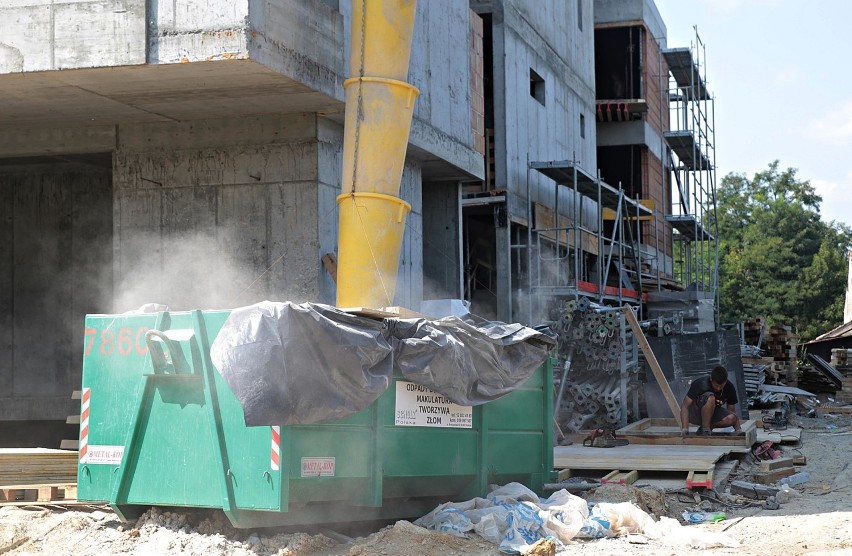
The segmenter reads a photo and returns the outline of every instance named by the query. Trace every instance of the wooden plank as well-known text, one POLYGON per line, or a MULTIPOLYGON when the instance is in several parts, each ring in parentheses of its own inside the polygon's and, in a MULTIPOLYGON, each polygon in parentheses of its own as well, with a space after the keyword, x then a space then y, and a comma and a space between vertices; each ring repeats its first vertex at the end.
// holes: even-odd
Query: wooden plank
POLYGON ((796 472, 794 467, 784 467, 766 472, 762 472, 755 475, 755 480, 761 484, 772 484, 785 477, 791 476, 796 472))
POLYGON ((67 440, 62 440, 60 445, 60 449, 65 450, 73 450, 77 451, 79 448, 79 440, 73 439, 65 439, 67 440))
POLYGON ((783 393, 793 395, 798 395, 812 397, 816 397, 813 393, 794 387, 766 384, 759 385, 759 390, 772 393, 783 393))
POLYGON ((17 485, 40 485, 70 484, 76 482, 78 453, 74 451, 45 449, 41 448, 1 448, 0 453, 0 487, 8 488, 17 485))
POLYGON ((816 408, 816 413, 818 417, 820 417, 826 414, 852 414, 852 406, 842 406, 840 407, 820 407, 816 408))
POLYGON ((556 220, 554 211, 548 207, 535 202, 534 208, 535 212, 535 220, 537 228, 542 230, 547 229, 548 231, 539 232, 541 236, 546 238, 561 245, 566 245, 577 248, 576 243, 580 243, 582 250, 598 255, 598 243, 596 235, 580 230, 574 230, 571 217, 563 215, 559 215, 559 222, 560 230, 555 230, 556 226, 556 220), (576 242, 574 237, 575 233, 579 234, 580 241, 576 242))
POLYGON ((781 468, 789 467, 793 467, 793 459, 789 457, 782 457, 772 460, 764 460, 760 462, 760 472, 767 472, 775 470, 781 468))
POLYGON ((342 311, 353 314, 366 317, 383 319, 386 318, 408 319, 415 318, 430 318, 427 316, 404 307, 394 306, 377 309, 363 307, 341 308, 342 311))
POLYGON ((623 472, 619 470, 614 470, 601 479, 601 484, 619 484, 626 485, 633 484, 638 478, 638 470, 634 470, 627 472, 623 472))
POLYGON ((625 304, 623 308, 627 320, 631 327, 635 336, 658 383, 668 405, 677 423, 680 424, 680 405, 677 401, 653 352, 630 306, 625 304))
POLYGON ((725 484, 731 475, 736 469, 740 462, 738 459, 731 459, 731 460, 719 462, 715 465, 713 477, 714 484, 718 485, 725 484))
POLYGON ((326 270, 335 284, 337 283, 337 263, 335 255, 332 253, 326 253, 321 260, 326 270))
POLYGON ((711 489, 713 488, 713 480, 714 470, 712 469, 705 472, 690 471, 686 480, 686 485, 688 489, 702 488, 711 489))
POLYGON ((554 468, 611 470, 621 468, 642 471, 709 471, 721 457, 741 449, 733 446, 645 445, 630 444, 625 446, 618 446, 610 448, 593 448, 580 445, 560 446, 554 447, 554 468))
POLYGON ((787 427, 789 428, 782 430, 765 430, 757 429, 756 442, 763 442, 767 440, 777 443, 797 443, 801 440, 802 428, 787 427))

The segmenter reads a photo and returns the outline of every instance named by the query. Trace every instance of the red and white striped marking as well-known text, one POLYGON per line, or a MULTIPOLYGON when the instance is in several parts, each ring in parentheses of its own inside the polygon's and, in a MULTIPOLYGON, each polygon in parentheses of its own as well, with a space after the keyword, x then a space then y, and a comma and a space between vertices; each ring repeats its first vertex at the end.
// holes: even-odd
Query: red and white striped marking
POLYGON ((88 460, 88 441, 89 425, 90 403, 90 388, 83 388, 82 395, 81 419, 80 424, 81 429, 80 433, 79 452, 79 458, 81 463, 86 463, 88 460))
POLYGON ((272 433, 271 436, 271 469, 275 471, 279 470, 280 466, 280 426, 271 426, 272 433))

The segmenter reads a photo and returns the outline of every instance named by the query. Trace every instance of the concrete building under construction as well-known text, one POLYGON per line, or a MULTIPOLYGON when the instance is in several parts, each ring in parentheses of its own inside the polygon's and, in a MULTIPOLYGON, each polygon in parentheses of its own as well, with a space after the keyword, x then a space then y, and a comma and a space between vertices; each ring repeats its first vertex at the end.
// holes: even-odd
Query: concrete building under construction
MULTIPOLYGON (((127 312, 150 302, 180 309, 237 307, 266 299, 335 303, 334 269, 341 179, 345 81, 349 75, 349 0, 188 1, 165 3, 125 0, 54 2, 27 0, 0 8, 0 235, 0 445, 58 445, 58 438, 74 436, 60 426, 75 409, 71 394, 80 384, 81 349, 136 349, 137 338, 93 338, 83 328, 84 314, 127 312)), ((583 296, 604 303, 655 301, 692 304, 715 299, 714 232, 702 227, 715 184, 712 97, 707 90, 701 41, 687 49, 668 48, 663 21, 651 0, 610 1, 430 0, 418 5, 408 81, 419 89, 399 196, 410 205, 393 303, 417 311, 429 299, 469 299, 474 313, 507 321, 538 322, 563 300, 583 296)))

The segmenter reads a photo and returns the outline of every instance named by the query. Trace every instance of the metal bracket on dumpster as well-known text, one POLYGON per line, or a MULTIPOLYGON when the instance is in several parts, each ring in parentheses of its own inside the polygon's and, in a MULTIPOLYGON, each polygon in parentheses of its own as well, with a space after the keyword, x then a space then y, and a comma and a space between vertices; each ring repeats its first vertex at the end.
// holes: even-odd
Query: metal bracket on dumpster
MULTIPOLYGON (((204 394, 209 423, 215 448, 219 455, 218 459, 223 511, 236 524, 237 519, 233 512, 235 508, 231 471, 225 447, 224 436, 218 398, 214 384, 214 370, 208 356, 202 357, 202 348, 205 354, 209 353, 206 337, 206 330, 200 311, 192 311, 194 329, 147 330, 145 338, 149 350, 154 373, 143 375, 143 383, 136 400, 136 412, 125 443, 125 453, 118 471, 118 477, 111 492, 110 504, 114 511, 125 520, 129 517, 126 506, 131 477, 131 462, 136 461, 141 449, 141 431, 148 416, 154 390, 164 381, 201 379, 198 383, 204 394), (187 344, 191 361, 188 361, 181 343, 187 344)), ((155 327, 162 328, 166 323, 167 313, 161 313, 155 327)))
POLYGON ((196 333, 190 329, 168 330, 164 331, 153 329, 146 332, 145 339, 151 358, 154 374, 200 374, 199 369, 197 342, 193 342, 196 333), (193 362, 192 369, 187 361, 183 351, 176 344, 183 341, 189 341, 193 362))

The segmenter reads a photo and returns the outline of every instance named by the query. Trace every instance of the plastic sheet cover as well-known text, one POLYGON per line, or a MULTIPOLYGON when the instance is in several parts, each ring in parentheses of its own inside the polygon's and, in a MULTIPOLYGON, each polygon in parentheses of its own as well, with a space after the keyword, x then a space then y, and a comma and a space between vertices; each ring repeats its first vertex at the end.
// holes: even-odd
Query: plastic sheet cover
POLYGON ((546 359, 555 338, 548 330, 540 331, 519 325, 488 321, 471 315, 437 320, 417 319, 375 319, 353 315, 323 304, 267 301, 232 311, 211 346, 211 359, 242 405, 247 426, 305 424, 335 421, 358 412, 373 403, 389 386, 395 362, 406 379, 427 387, 460 405, 477 405, 499 398, 523 384, 546 359))

